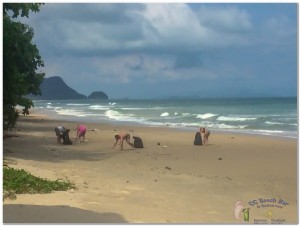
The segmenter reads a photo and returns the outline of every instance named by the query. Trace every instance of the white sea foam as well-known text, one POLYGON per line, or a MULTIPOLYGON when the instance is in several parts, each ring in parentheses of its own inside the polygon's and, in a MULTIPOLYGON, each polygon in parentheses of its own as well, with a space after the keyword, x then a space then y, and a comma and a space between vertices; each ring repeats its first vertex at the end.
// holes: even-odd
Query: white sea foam
POLYGON ((123 114, 117 111, 113 110, 108 110, 103 114, 110 119, 118 120, 123 121, 140 121, 140 119, 133 117, 136 115, 132 114, 123 114))
POLYGON ((228 125, 223 123, 221 124, 216 124, 215 123, 214 128, 225 129, 242 129, 248 127, 245 125, 238 125, 234 126, 232 125, 228 125))
POLYGON ((89 109, 96 110, 109 110, 109 107, 108 106, 98 105, 93 105, 89 106, 89 109))
POLYGON ((285 123, 274 122, 267 121, 264 123, 268 124, 273 125, 283 125, 285 123))
POLYGON ((72 106, 88 106, 91 104, 81 104, 77 103, 79 104, 73 103, 69 103, 65 105, 72 106))
POLYGON ((167 112, 162 113, 160 116, 163 117, 169 116, 169 113, 167 112))
POLYGON ((123 107, 119 109, 126 110, 139 110, 152 109, 150 108, 140 108, 134 107, 136 108, 132 107, 123 107))
POLYGON ((252 130, 255 132, 259 132, 260 133, 269 135, 274 134, 280 134, 285 132, 278 130, 252 130))
POLYGON ((112 104, 110 101, 109 105, 112 106, 116 105, 117 104, 113 102, 112 104))
POLYGON ((119 111, 112 110, 108 110, 105 112, 105 116, 111 119, 118 119, 122 117, 123 115, 118 112, 119 111))
POLYGON ((84 112, 68 109, 64 109, 66 110, 56 110, 57 114, 62 115, 74 116, 81 117, 86 117, 86 114, 84 112))
POLYGON ((205 119, 211 118, 215 116, 217 116, 217 114, 209 113, 205 113, 207 114, 198 114, 197 113, 196 118, 205 119))
POLYGON ((189 113, 182 113, 183 118, 184 117, 188 117, 192 115, 189 113))
POLYGON ((200 127, 200 124, 195 122, 196 123, 182 123, 176 124, 176 126, 183 127, 200 127))
POLYGON ((246 121, 251 120, 255 120, 258 118, 252 117, 232 117, 220 116, 216 119, 219 121, 246 121))

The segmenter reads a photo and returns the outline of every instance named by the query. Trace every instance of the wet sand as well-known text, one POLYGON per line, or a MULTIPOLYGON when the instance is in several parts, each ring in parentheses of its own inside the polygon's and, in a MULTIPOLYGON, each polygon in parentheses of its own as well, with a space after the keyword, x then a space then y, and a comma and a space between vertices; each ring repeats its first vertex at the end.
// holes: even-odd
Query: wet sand
POLYGON ((60 178, 69 180, 76 184, 77 190, 54 192, 50 194, 18 195, 16 200, 5 199, 3 203, 3 215, 4 223, 220 223, 246 223, 242 212, 236 220, 234 213, 235 205, 238 200, 242 201, 244 208, 250 208, 249 223, 265 222, 270 223, 298 223, 298 204, 297 175, 298 171, 297 140, 260 136, 233 134, 219 134, 211 133, 208 146, 193 146, 195 131, 187 131, 169 128, 87 123, 88 129, 85 142, 79 143, 75 141, 77 123, 50 120, 43 116, 21 116, 15 129, 9 133, 10 137, 3 140, 3 160, 11 167, 28 170, 33 175, 53 180, 60 178), (120 151, 118 146, 113 150, 114 133, 123 131, 143 138, 144 149, 133 149, 124 143, 124 150, 120 151), (61 123, 71 130, 70 136, 74 145, 57 145, 54 128, 61 123))

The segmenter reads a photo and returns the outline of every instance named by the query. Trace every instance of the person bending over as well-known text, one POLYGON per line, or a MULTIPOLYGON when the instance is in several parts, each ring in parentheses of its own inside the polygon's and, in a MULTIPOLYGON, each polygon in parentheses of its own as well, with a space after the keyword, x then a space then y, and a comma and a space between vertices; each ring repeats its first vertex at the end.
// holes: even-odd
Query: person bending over
POLYGON ((57 137, 57 142, 58 144, 62 144, 61 141, 61 139, 65 140, 65 138, 67 131, 65 127, 61 125, 59 126, 58 126, 55 128, 55 132, 57 137))
POLYGON ((120 150, 123 150, 123 141, 125 140, 129 146, 130 145, 134 150, 134 146, 133 143, 130 142, 130 134, 128 133, 124 133, 126 134, 116 134, 115 137, 115 141, 113 146, 112 148, 113 150, 119 141, 120 146, 120 150))
POLYGON ((200 132, 204 133, 203 134, 203 143, 204 145, 208 145, 208 138, 210 134, 210 131, 208 129, 204 128, 200 128, 200 132))
POLYGON ((76 141, 78 139, 80 143, 80 138, 83 137, 83 143, 85 140, 85 135, 87 130, 86 126, 78 124, 77 127, 76 141))

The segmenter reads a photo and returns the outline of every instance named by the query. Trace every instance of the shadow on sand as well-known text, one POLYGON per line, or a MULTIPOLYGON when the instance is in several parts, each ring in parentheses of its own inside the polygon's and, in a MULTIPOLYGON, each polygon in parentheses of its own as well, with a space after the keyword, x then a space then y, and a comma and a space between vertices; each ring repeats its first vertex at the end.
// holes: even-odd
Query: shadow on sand
POLYGON ((52 206, 32 205, 10 204, 4 204, 3 207, 3 223, 128 223, 121 215, 114 213, 99 213, 68 206, 52 206))

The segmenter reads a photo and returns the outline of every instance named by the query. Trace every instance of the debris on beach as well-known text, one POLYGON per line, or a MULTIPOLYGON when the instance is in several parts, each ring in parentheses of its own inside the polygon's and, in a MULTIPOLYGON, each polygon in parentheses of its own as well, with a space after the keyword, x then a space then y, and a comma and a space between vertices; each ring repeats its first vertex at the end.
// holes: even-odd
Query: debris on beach
POLYGON ((222 160, 221 156, 219 159, 218 157, 218 160, 222 160))
POLYGON ((89 131, 99 131, 99 129, 94 128, 89 131))
POLYGON ((165 169, 171 170, 171 168, 167 166, 166 165, 165 169))

